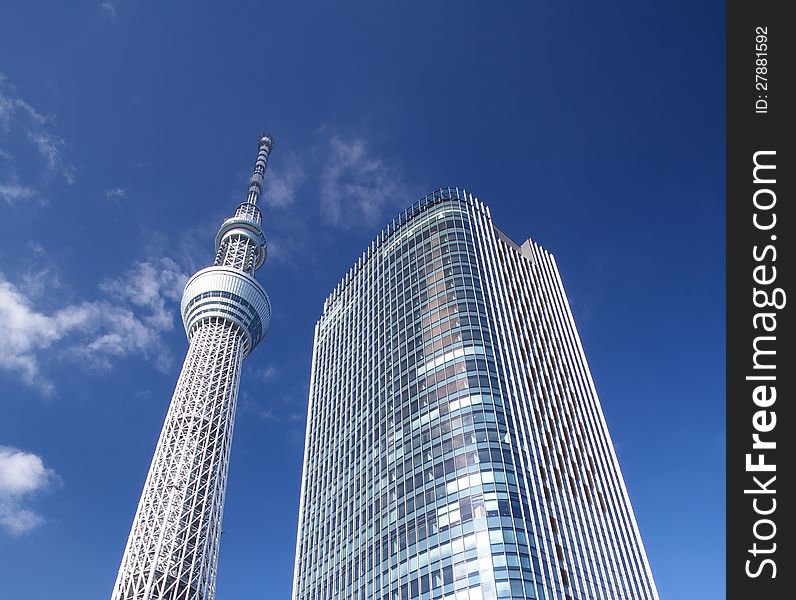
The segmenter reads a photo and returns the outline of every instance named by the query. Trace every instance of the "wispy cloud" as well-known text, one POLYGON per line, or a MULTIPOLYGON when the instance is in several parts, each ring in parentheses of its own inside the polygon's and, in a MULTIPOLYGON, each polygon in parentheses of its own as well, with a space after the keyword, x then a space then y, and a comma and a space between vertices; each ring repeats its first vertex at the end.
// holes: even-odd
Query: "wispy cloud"
POLYGON ((161 231, 148 229, 144 231, 141 243, 145 249, 147 257, 158 257, 169 256, 183 273, 193 273, 213 263, 214 257, 212 242, 218 230, 220 219, 208 217, 195 226, 186 228, 181 234, 175 237, 173 233, 165 233, 161 231))
POLYGON ((259 414, 262 419, 267 420, 272 420, 277 421, 281 419, 276 415, 272 409, 268 408, 260 410, 259 414))
POLYGON ((103 0, 100 4, 100 8, 108 15, 111 20, 116 21, 118 20, 116 7, 116 3, 112 0, 103 0))
POLYGON ((362 137, 346 137, 332 132, 326 127, 322 127, 315 142, 303 151, 293 152, 273 161, 266 177, 263 202, 270 209, 281 209, 293 207, 304 185, 313 173, 318 173, 317 179, 312 182, 318 191, 308 196, 307 209, 319 210, 323 220, 330 225, 348 228, 364 224, 370 225, 384 218, 386 209, 407 204, 409 200, 399 165, 382 158, 372 151, 370 143, 362 137))
POLYGON ((0 198, 11 204, 19 201, 38 197, 38 187, 47 185, 55 176, 61 176, 67 184, 73 184, 75 177, 75 169, 63 160, 63 151, 66 145, 64 140, 53 132, 53 118, 42 113, 24 99, 20 97, 4 75, 0 72, 0 153, 0 157, 6 162, 0 173, 0 198), (39 182, 35 185, 22 180, 14 153, 25 145, 32 145, 41 160, 41 164, 37 166, 39 182))
MULTIPOLYGON (((280 392, 276 397, 271 397, 270 392, 268 405, 264 407, 261 401, 262 394, 260 390, 255 396, 244 385, 239 400, 239 410, 244 411, 248 414, 256 416, 266 421, 272 421, 287 424, 299 424, 304 422, 306 417, 306 410, 301 409, 306 406, 306 394, 296 395, 292 393, 284 394, 280 392)), ((284 387, 277 386, 272 389, 284 391, 284 387)), ((262 378, 262 370, 258 375, 262 378)))
MULTIPOLYGON (((301 228, 299 224, 291 231, 289 227, 290 223, 280 223, 276 226, 272 224, 268 233, 268 258, 269 264, 278 264, 287 265, 294 269, 302 268, 302 259, 307 259, 306 255, 311 239, 311 232, 301 228)), ((306 267, 306 262, 303 266, 306 267)))
POLYGON ((74 177, 72 169, 65 169, 62 164, 61 151, 65 144, 63 139, 59 137, 42 130, 35 131, 30 130, 26 132, 28 138, 36 147, 41 157, 45 160, 46 168, 49 173, 55 173, 60 171, 69 184, 74 183, 74 177))
POLYGON ((111 199, 122 199, 126 197, 129 191, 129 188, 114 188, 112 189, 106 190, 105 194, 106 198, 111 199))
POLYGON ((297 191, 306 178, 305 165, 296 153, 288 153, 275 167, 269 166, 268 173, 264 184, 263 203, 270 208, 285 208, 291 206, 294 202, 297 191))
POLYGON ((4 352, 0 353, 0 368, 15 374, 28 384, 46 394, 53 394, 55 387, 42 368, 42 361, 55 359, 76 360, 91 368, 106 369, 117 359, 137 354, 154 361, 157 368, 165 372, 171 365, 173 358, 162 336, 175 327, 175 308, 188 275, 172 260, 167 257, 136 262, 120 278, 108 279, 100 283, 101 299, 72 303, 50 312, 39 310, 35 304, 35 289, 27 279, 20 286, 10 282, 0 272, 0 339, 4 339, 4 352))
POLYGON ((321 127, 313 144, 305 148, 274 159, 270 165, 266 180, 263 201, 268 210, 279 212, 275 217, 267 216, 268 258, 270 264, 279 264, 295 270, 306 267, 307 262, 317 260, 314 254, 319 229, 347 229, 355 227, 373 227, 389 217, 389 213, 409 204, 413 199, 404 182, 400 166, 383 158, 373 151, 371 144, 362 137, 340 135, 326 127, 321 127))
POLYGON ((346 227, 356 226, 363 223, 371 225, 383 218, 385 208, 393 203, 406 204, 406 190, 397 167, 373 154, 365 140, 360 138, 345 139, 333 134, 328 140, 326 155, 320 178, 320 195, 323 214, 335 225, 346 227))
POLYGON ((25 533, 40 525, 44 521, 43 517, 29 507, 29 503, 35 494, 48 488, 59 478, 54 471, 45 467, 42 458, 35 454, 7 446, 0 446, 0 526, 11 534, 18 535, 25 533))
POLYGON ((297 423, 305 421, 305 414, 297 411, 287 411, 278 413, 273 410, 273 407, 259 410, 259 416, 263 419, 286 423, 297 423))
POLYGON ((39 371, 38 351, 47 347, 65 335, 69 327, 70 318, 59 313, 46 315, 35 310, 26 296, 14 285, 0 277, 0 336, 4 341, 4 351, 0 353, 0 367, 17 375, 30 385, 37 387, 44 393, 51 393, 54 389, 50 382, 38 377, 39 371))
POLYGON ((140 308, 144 314, 141 321, 158 330, 167 330, 173 326, 174 314, 173 306, 166 307, 167 303, 175 304, 179 302, 188 276, 175 261, 169 258, 160 258, 136 263, 121 277, 104 281, 100 286, 102 290, 117 300, 120 304, 140 308))
POLYGON ((281 377, 281 372, 279 368, 272 364, 267 366, 256 371, 256 376, 264 381, 268 382, 272 381, 276 381, 281 377))
POLYGON ((0 197, 11 205, 21 200, 27 200, 32 198, 36 195, 32 188, 19 184, 17 176, 13 173, 10 176, 8 181, 4 183, 0 183, 0 197))

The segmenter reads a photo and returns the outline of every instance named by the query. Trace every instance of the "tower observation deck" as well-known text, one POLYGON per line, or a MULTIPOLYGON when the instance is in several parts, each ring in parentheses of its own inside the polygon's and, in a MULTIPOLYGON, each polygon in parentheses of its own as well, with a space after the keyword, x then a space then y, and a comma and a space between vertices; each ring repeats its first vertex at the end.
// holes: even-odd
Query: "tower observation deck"
POLYGON ((200 270, 187 282, 181 304, 181 312, 189 346, 147 477, 112 594, 112 600, 214 600, 217 563, 231 442, 243 359, 258 345, 268 329, 271 313, 270 301, 264 289, 255 279, 255 272, 267 258, 267 242, 261 227, 262 215, 257 205, 273 143, 271 135, 262 134, 259 139, 258 154, 249 184, 247 198, 222 225, 215 239, 216 256, 213 266, 200 270))

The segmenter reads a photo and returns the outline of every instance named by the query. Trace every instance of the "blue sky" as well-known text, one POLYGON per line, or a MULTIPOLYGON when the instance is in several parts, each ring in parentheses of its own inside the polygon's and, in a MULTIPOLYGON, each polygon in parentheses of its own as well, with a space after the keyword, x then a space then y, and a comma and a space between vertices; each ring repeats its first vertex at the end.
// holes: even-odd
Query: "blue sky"
POLYGON ((386 221, 416 199, 443 185, 465 186, 490 206, 495 222, 517 241, 532 237, 556 254, 661 594, 665 598, 710 600, 724 597, 724 13, 723 2, 554 2, 314 3, 234 2, 214 4, 121 0, 37 1, 4 2, 0 10, 0 344, 0 595, 10 598, 75 600, 109 597, 136 504, 186 347, 177 308, 186 276, 211 262, 216 228, 244 197, 260 130, 276 136, 263 205, 270 258, 258 275, 274 302, 273 329, 245 364, 231 465, 218 584, 218 598, 288 597, 291 586, 312 333, 325 296, 386 221))

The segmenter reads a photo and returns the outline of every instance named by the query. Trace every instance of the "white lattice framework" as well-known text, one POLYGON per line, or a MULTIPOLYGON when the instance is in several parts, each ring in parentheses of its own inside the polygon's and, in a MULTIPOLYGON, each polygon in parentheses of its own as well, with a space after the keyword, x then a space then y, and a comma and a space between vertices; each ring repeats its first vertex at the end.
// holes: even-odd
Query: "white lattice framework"
POLYGON ((199 271, 187 282, 181 305, 182 317, 190 344, 154 455, 133 523, 112 595, 112 600, 214 600, 222 515, 242 361, 264 336, 270 321, 270 300, 253 275, 266 258, 266 241, 261 228, 261 215, 257 203, 273 141, 271 136, 264 134, 260 137, 258 155, 250 182, 247 201, 239 206, 234 216, 223 223, 216 239, 216 259, 213 266, 199 271))

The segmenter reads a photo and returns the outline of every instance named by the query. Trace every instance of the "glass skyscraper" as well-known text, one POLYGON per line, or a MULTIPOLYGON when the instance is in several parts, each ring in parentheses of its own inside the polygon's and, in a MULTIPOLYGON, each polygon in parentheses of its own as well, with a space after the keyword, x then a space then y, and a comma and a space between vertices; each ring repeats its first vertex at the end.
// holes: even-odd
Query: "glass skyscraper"
POLYGON ((475 600, 499 598, 530 599, 655 599, 657 592, 596 392, 553 256, 531 240, 519 246, 492 223, 488 209, 467 191, 447 187, 427 196, 393 220, 369 246, 326 301, 315 331, 293 592, 293 600, 475 600))

